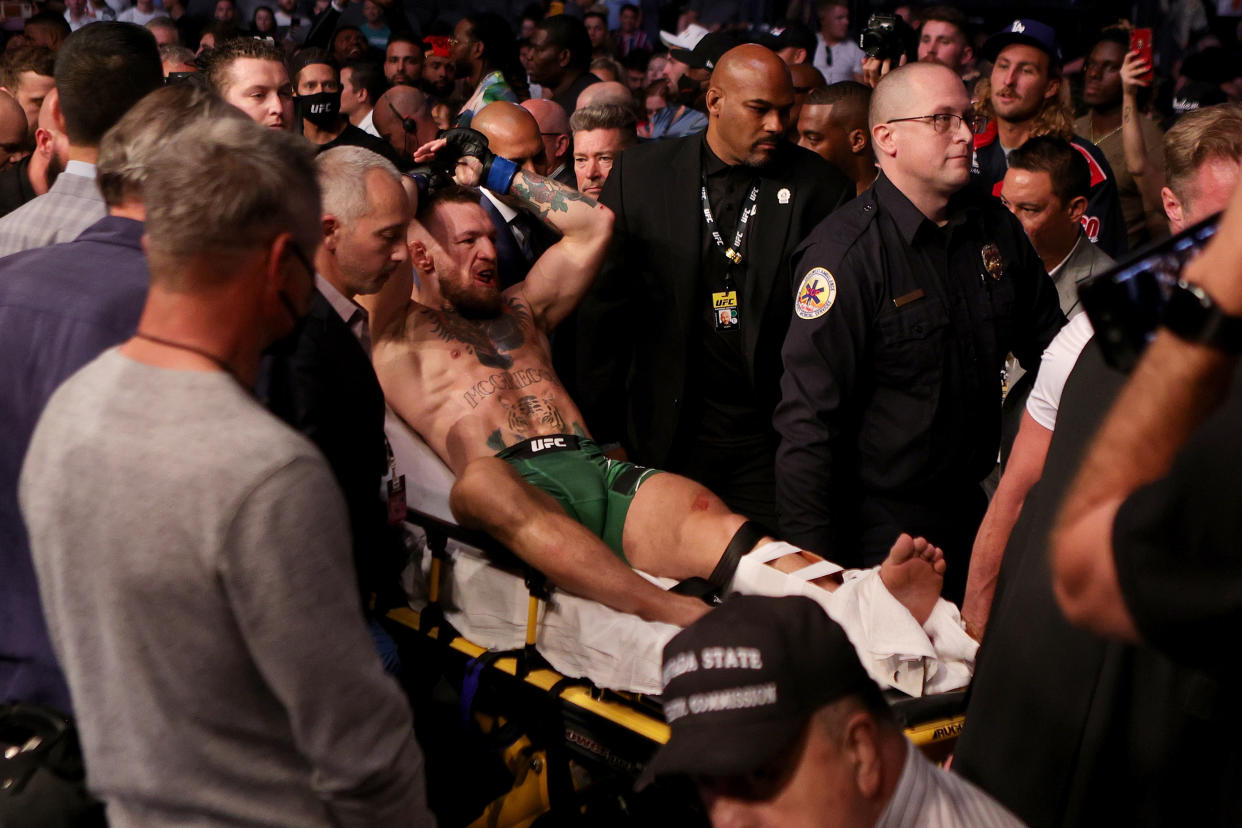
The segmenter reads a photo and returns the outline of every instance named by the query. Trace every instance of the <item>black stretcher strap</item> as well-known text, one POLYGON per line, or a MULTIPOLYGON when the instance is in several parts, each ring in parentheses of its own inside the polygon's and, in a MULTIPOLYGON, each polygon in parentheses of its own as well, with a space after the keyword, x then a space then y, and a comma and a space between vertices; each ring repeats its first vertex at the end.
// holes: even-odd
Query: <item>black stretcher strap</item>
POLYGON ((670 590, 674 593, 698 598, 713 606, 719 604, 727 587, 732 579, 742 556, 751 551, 762 538, 771 534, 765 527, 754 521, 746 521, 737 531, 727 546, 716 566, 708 578, 694 577, 683 580, 670 590))
POLYGON ((736 532, 716 566, 708 578, 709 585, 718 592, 724 591, 732 579, 742 556, 751 551, 762 538, 771 534, 762 525, 754 521, 747 521, 736 532))

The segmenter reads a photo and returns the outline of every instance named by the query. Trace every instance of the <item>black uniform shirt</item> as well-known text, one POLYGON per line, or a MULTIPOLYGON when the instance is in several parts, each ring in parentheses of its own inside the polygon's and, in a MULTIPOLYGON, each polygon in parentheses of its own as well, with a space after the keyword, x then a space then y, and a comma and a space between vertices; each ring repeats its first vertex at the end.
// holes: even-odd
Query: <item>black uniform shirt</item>
POLYGON ((862 196, 821 223, 794 253, 795 312, 783 350, 785 370, 775 424, 781 436, 777 467, 777 497, 783 534, 792 542, 821 553, 847 542, 868 527, 850 526, 857 504, 874 497, 926 506, 943 502, 984 478, 995 462, 999 436, 1000 373, 1006 353, 1012 351, 1027 370, 1036 370, 1043 350, 1064 322, 1055 288, 1017 221, 1000 205, 963 190, 949 205, 947 225, 940 227, 926 218, 883 174, 862 196))
MULTIPOLYGON (((742 326, 757 323, 747 317, 747 308, 741 308, 740 325, 732 329, 718 330, 711 300, 712 293, 725 291, 726 275, 732 280, 729 288, 741 297, 748 259, 737 265, 730 263, 712 236, 705 219, 700 219, 700 242, 702 248, 700 276, 696 293, 698 330, 693 347, 702 348, 701 372, 689 378, 688 399, 692 415, 685 420, 695 433, 687 436, 716 445, 725 445, 767 430, 767 418, 758 411, 753 390, 741 366, 746 364, 743 345, 742 326)), ((729 166, 712 151, 704 137, 702 155, 702 173, 717 230, 727 246, 732 246, 740 216, 751 187, 759 182, 754 169, 741 165, 729 166)))

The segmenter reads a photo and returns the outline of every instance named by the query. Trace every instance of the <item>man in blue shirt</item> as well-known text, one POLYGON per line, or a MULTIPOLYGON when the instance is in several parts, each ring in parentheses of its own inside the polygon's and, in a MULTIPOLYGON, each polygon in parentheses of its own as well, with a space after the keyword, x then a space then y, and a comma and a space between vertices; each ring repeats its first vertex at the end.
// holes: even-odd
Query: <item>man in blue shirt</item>
POLYGON ((0 364, 0 422, 6 423, 6 439, 0 443, 0 577, 0 702, 15 701, 42 704, 67 712, 71 709, 67 687, 53 655, 42 613, 26 533, 17 502, 17 480, 33 429, 49 397, 61 382, 106 349, 126 340, 134 332, 147 292, 148 272, 141 246, 144 212, 142 198, 145 157, 194 116, 235 117, 239 113, 209 94, 187 85, 174 85, 152 93, 127 114, 100 144, 97 182, 109 213, 71 242, 26 251, 0 259, 0 350, 7 356, 0 364))

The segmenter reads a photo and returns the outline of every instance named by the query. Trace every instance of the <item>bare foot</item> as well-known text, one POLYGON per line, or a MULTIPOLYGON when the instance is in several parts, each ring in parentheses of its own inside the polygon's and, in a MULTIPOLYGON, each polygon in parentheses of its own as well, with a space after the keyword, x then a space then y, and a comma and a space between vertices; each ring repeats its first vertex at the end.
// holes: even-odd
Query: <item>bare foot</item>
POLYGON ((885 586, 892 595, 907 608, 920 624, 925 623, 940 596, 946 566, 942 551, 923 538, 913 538, 903 532, 894 543, 887 558, 880 566, 880 576, 885 586))

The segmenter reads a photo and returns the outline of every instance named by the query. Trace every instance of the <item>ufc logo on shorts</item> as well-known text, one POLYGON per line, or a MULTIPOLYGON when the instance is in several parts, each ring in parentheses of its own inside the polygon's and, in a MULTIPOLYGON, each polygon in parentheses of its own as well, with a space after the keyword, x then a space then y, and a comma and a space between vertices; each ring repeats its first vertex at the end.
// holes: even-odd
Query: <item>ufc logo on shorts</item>
POLYGON ((530 446, 531 452, 537 452, 548 448, 557 447, 567 447, 563 438, 539 438, 531 441, 530 446))

